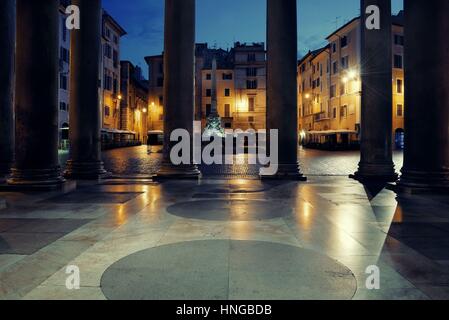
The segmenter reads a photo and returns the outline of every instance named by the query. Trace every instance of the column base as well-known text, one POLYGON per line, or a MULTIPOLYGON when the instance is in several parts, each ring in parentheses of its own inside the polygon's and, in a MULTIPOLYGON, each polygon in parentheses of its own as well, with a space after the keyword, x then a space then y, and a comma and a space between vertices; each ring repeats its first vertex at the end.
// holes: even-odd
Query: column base
POLYGON ((260 175, 261 180, 279 180, 300 181, 307 181, 307 177, 304 176, 300 171, 300 169, 299 164, 283 164, 278 166, 278 170, 276 174, 272 175, 260 175))
POLYGON ((7 185, 15 189, 32 190, 49 190, 60 189, 64 188, 66 181, 61 175, 61 170, 59 166, 54 168, 48 169, 12 169, 11 175, 7 181, 7 185))
POLYGON ((0 162, 0 184, 2 184, 6 183, 7 178, 10 174, 10 167, 12 166, 5 164, 1 164, 0 162))
POLYGON ((389 164, 370 164, 360 163, 359 168, 357 172, 349 176, 349 177, 358 181, 362 183, 381 182, 396 182, 399 177, 395 170, 393 163, 389 164))
POLYGON ((11 172, 11 168, 13 164, 11 163, 0 163, 0 180, 4 177, 8 176, 11 172))
POLYGON ((67 167, 65 173, 64 171, 64 175, 67 179, 76 180, 98 180, 106 178, 111 175, 104 169, 104 165, 102 161, 92 162, 80 162, 69 160, 67 163, 67 167))
POLYGON ((178 179, 195 180, 199 179, 201 177, 201 173, 198 169, 196 165, 180 165, 176 166, 171 163, 164 162, 154 178, 154 180, 174 180, 178 179))
POLYGON ((411 170, 403 169, 403 173, 399 181, 395 184, 391 184, 388 188, 398 193, 418 194, 433 193, 438 193, 449 194, 449 170, 445 171, 438 172, 424 171, 415 171, 411 170))

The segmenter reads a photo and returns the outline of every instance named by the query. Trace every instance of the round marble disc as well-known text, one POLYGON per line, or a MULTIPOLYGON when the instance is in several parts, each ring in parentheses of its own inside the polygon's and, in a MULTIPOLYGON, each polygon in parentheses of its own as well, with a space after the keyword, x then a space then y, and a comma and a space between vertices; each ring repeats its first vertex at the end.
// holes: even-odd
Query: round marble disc
POLYGON ((269 242, 221 240, 210 240, 179 243, 152 248, 128 256, 109 267, 103 275, 101 282, 102 291, 107 298, 113 300, 263 300, 296 300, 309 299, 318 300, 351 299, 356 292, 357 284, 354 275, 348 268, 326 256, 297 247, 269 242))

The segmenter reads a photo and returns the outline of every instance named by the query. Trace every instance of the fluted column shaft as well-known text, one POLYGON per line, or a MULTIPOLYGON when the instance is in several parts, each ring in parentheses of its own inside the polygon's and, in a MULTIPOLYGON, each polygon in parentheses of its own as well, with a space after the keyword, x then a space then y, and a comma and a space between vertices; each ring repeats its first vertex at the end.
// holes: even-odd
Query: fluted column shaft
POLYGON ((361 158, 358 171, 355 175, 356 179, 364 181, 375 180, 388 182, 397 180, 392 157, 392 30, 391 0, 361 0, 362 18, 361 23, 361 77, 362 81, 361 126, 361 158), (373 12, 366 13, 367 8, 373 5, 380 9, 380 29, 367 29, 366 22, 373 12))
POLYGON ((72 0, 72 4, 77 5, 81 11, 80 30, 71 30, 70 92, 70 159, 67 164, 66 177, 73 179, 98 179, 106 174, 101 159, 101 116, 99 94, 99 73, 101 60, 102 0, 72 0))
POLYGON ((434 0, 430 3, 425 1, 411 0, 405 0, 405 104, 406 108, 405 119, 405 146, 403 174, 398 186, 428 190, 449 189, 449 43, 448 39, 449 29, 449 20, 447 16, 449 9, 449 1, 443 0, 434 0))
MULTIPOLYGON (((279 134, 279 160, 278 158, 279 169, 276 175, 262 178, 296 179, 304 180, 299 170, 298 161, 298 119, 297 96, 297 0, 267 0, 267 129, 277 129, 279 134)), ((273 140, 269 143, 275 143, 273 140)))
POLYGON ((16 18, 16 0, 2 0, 0 3, 0 50, 1 54, 0 65, 0 179, 9 173, 13 161, 14 147, 14 114, 13 110, 14 84, 14 66, 15 44, 16 18))
POLYGON ((64 182, 58 161, 58 98, 59 18, 59 0, 17 0, 17 26, 15 98, 15 160, 9 184, 24 186, 41 186, 58 185, 64 182))
POLYGON ((158 178, 198 178, 200 174, 195 165, 191 164, 174 165, 170 158, 170 151, 175 143, 170 141, 170 137, 173 131, 177 129, 185 129, 193 135, 194 108, 195 36, 195 0, 166 0, 165 3, 164 78, 164 128, 165 136, 164 159, 162 167, 158 173, 158 178))

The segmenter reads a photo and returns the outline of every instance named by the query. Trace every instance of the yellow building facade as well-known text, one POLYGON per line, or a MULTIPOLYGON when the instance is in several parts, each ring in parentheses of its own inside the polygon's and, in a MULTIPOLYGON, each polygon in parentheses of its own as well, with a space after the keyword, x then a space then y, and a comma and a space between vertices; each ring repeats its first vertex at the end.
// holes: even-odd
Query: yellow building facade
POLYGON ((147 63, 149 67, 149 81, 148 104, 148 129, 154 131, 163 131, 164 127, 163 122, 163 110, 164 106, 163 85, 164 80, 163 61, 163 55, 158 55, 156 56, 150 56, 145 58, 147 63))
MULTIPOLYGON (((360 18, 355 18, 333 33, 327 39, 329 45, 309 53, 298 62, 298 86, 299 130, 304 144, 314 147, 331 147, 341 146, 349 148, 358 146, 360 137, 361 115, 361 76, 360 72, 361 60, 361 43, 360 18)), ((393 104, 392 108, 393 116, 393 129, 394 145, 398 148, 403 147, 404 117, 403 26, 401 22, 402 16, 401 12, 394 20, 392 36, 393 50, 393 104)))
POLYGON ((103 52, 102 57, 102 63, 101 82, 102 86, 101 95, 102 117, 102 127, 105 129, 120 129, 120 106, 121 102, 120 85, 120 38, 126 34, 125 30, 105 11, 103 12, 102 39, 102 48, 103 52))
MULTIPOLYGON (((252 129, 265 129, 266 117, 266 52, 264 43, 243 44, 237 42, 231 50, 215 49, 208 48, 206 44, 196 44, 195 96, 195 119, 201 121, 204 129, 211 108, 212 82, 212 59, 216 57, 218 66, 217 73, 217 94, 218 112, 222 120, 223 127, 229 129, 239 129, 243 130, 252 129)), ((149 70, 149 130, 159 131, 163 129, 163 109, 164 105, 163 88, 164 76, 163 55, 145 57, 149 70)))

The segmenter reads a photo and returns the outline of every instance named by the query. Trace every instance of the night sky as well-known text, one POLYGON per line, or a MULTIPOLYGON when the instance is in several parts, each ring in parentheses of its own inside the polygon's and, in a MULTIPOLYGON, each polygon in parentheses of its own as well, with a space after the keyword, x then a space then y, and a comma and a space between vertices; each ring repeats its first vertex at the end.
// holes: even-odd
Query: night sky
MULTIPOLYGON (((265 42, 266 26, 266 0, 196 0, 197 6, 197 42, 208 42, 210 47, 215 46, 225 48, 232 47, 233 41, 250 42, 265 42)), ((103 6, 124 28, 128 33, 122 40, 122 47, 121 60, 129 60, 147 70, 143 56, 160 54, 163 49, 163 20, 164 0, 103 0, 103 6)), ((325 37, 335 30, 337 25, 340 26, 359 14, 360 0, 298 0, 299 29, 298 50, 299 57, 308 51, 325 44, 325 37)), ((402 7, 402 0, 393 0, 393 12, 397 13, 402 7)))

